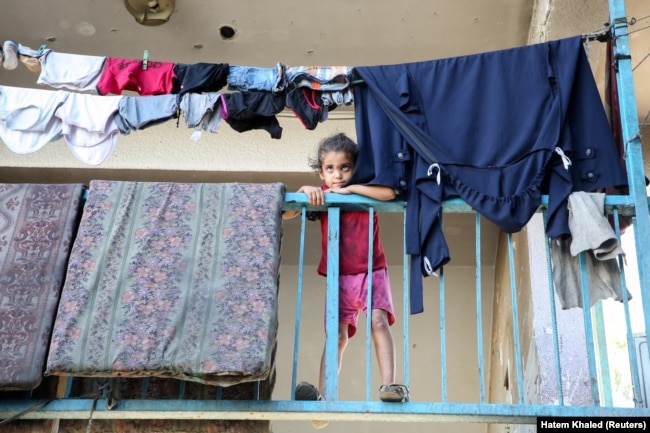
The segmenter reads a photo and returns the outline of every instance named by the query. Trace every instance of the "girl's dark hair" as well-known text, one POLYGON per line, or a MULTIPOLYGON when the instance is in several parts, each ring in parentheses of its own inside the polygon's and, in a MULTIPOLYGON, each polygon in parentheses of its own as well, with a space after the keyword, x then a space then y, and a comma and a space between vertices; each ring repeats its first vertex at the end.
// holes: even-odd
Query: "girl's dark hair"
POLYGON ((339 133, 322 140, 319 144, 316 155, 316 158, 309 158, 309 166, 316 171, 319 171, 322 167, 322 160, 327 153, 334 152, 342 152, 348 154, 354 164, 356 163, 358 152, 358 145, 344 133, 339 133))

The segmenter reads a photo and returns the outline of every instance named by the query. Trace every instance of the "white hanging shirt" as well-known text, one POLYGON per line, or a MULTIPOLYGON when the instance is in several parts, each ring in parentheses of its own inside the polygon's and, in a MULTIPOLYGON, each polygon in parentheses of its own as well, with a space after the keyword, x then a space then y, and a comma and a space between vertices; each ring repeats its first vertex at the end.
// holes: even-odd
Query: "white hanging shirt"
POLYGON ((119 132, 115 117, 118 111, 119 102, 124 96, 102 96, 87 94, 71 93, 66 102, 57 110, 55 115, 62 121, 63 136, 73 154, 82 162, 92 165, 99 165, 110 155, 116 143, 119 132))
POLYGON ((56 88, 63 88, 82 92, 86 91, 97 94, 97 84, 101 76, 106 61, 106 57, 80 55, 50 51, 40 57, 41 67, 41 72, 37 81, 38 84, 46 85, 56 88))
POLYGON ((48 143, 62 138, 62 125, 60 119, 55 116, 56 110, 63 105, 69 96, 70 92, 0 86, 0 137, 11 151, 18 154, 26 154, 36 152, 48 143))

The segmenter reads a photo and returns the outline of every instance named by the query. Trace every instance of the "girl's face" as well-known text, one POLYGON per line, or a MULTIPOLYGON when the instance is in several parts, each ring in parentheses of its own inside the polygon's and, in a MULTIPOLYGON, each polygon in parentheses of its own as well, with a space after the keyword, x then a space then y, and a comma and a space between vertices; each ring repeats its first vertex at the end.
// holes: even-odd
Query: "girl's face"
POLYGON ((336 189, 345 185, 351 178, 354 167, 354 163, 348 154, 344 152, 333 151, 323 155, 319 171, 319 175, 323 182, 331 189, 336 189))

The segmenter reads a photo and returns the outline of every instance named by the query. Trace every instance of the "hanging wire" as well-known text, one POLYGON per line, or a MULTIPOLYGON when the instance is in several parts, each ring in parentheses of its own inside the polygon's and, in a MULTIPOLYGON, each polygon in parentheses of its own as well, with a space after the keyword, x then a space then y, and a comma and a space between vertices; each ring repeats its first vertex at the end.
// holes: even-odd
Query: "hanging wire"
MULTIPOLYGON (((650 15, 646 15, 646 16, 639 18, 632 17, 627 24, 630 26, 634 26, 640 21, 646 20, 646 19, 650 18, 650 15)), ((650 52, 644 56, 631 70, 634 71, 646 60, 650 57, 650 52)), ((639 32, 646 29, 650 28, 650 25, 644 27, 636 29, 632 31, 628 31, 627 34, 628 35, 639 32)), ((650 109, 646 115, 643 121, 640 125, 641 130, 647 123, 650 116, 650 109)), ((637 138, 640 138, 640 133, 628 140, 628 142, 637 138)))
POLYGON ((635 66, 632 69, 632 71, 636 70, 638 66, 640 66, 649 56, 650 58, 650 51, 649 53, 645 55, 643 59, 635 66))
POLYGON ((632 31, 630 31, 626 34, 628 35, 639 32, 640 31, 650 28, 650 25, 646 26, 632 31))
POLYGON ((649 110, 644 119, 641 125, 640 124, 640 128, 643 128, 647 123, 648 119, 650 116, 650 110, 649 110))

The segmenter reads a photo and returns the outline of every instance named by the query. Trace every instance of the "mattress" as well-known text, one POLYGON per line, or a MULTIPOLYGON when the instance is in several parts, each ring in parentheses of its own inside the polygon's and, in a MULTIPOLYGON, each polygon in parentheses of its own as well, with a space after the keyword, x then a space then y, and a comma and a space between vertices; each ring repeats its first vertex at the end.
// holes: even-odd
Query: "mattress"
POLYGON ((49 185, 45 184, 0 184, 0 390, 31 390, 37 387, 42 379, 53 324, 65 273, 73 235, 77 225, 84 186, 80 184, 49 185))
POLYGON ((282 232, 281 209, 285 188, 283 184, 126 182, 91 181, 87 199, 71 254, 50 344, 46 368, 46 375, 175 378, 204 384, 225 386, 264 379, 272 372, 278 320, 278 283, 282 232))

